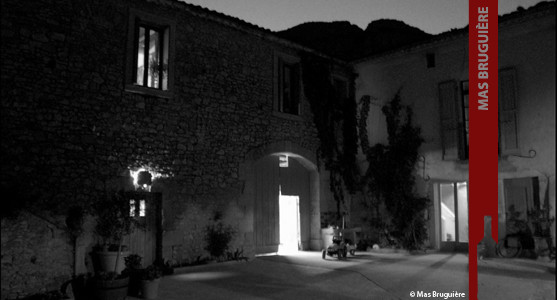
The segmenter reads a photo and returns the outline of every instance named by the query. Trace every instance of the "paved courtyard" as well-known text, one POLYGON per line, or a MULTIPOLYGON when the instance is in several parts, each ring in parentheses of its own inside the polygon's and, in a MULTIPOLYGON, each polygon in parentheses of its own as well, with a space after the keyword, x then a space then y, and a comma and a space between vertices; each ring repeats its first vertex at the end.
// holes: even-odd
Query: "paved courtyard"
MULTIPOLYGON (((354 256, 342 261, 335 259, 322 260, 319 252, 300 252, 292 255, 268 256, 258 257, 248 262, 230 262, 177 269, 175 274, 162 279, 159 290, 159 300, 204 299, 404 299, 424 298, 435 299, 468 299, 468 258, 465 254, 438 253, 419 255, 412 255, 396 253, 358 253, 354 256)), ((480 285, 480 299, 555 299, 555 264, 528 260, 487 259, 478 262, 480 285)))

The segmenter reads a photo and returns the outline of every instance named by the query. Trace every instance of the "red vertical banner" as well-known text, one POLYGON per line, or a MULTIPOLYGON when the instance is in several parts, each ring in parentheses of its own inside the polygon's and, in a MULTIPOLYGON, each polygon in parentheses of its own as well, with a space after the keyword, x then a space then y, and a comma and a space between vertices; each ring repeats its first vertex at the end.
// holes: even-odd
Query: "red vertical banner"
POLYGON ((497 0, 469 0, 469 144, 469 299, 478 299, 478 271, 477 267, 478 245, 484 237, 484 216, 491 216, 492 224, 492 238, 497 242, 498 190, 498 32, 498 5, 497 0))

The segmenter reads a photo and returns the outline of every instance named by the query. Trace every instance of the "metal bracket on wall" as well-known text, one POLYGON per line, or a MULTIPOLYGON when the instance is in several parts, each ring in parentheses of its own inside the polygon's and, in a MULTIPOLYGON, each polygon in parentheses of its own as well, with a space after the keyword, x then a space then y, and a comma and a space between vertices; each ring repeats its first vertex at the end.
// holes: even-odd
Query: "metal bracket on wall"
POLYGON ((511 154, 507 156, 511 156, 523 158, 532 158, 536 157, 537 154, 535 150, 531 149, 530 149, 528 153, 528 156, 522 155, 515 155, 511 154))

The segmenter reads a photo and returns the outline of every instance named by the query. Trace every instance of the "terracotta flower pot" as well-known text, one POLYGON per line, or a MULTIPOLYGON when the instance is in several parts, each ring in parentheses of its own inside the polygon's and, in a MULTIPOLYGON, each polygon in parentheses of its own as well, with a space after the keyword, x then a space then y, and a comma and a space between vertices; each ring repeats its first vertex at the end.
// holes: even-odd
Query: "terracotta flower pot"
POLYGON ((141 285, 142 283, 141 290, 142 298, 147 299, 156 299, 158 295, 158 288, 160 280, 160 278, 156 278, 158 279, 150 280, 142 280, 141 285))

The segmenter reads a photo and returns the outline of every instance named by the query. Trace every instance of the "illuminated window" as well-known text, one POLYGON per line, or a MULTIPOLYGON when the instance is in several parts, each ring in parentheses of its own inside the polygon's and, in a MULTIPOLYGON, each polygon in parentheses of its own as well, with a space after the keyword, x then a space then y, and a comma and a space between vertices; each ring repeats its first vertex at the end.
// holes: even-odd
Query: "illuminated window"
POLYGON ((141 86, 163 90, 168 90, 168 56, 169 32, 169 28, 149 26, 141 23, 137 26, 136 33, 135 73, 134 84, 141 86))
POLYGON ((146 204, 144 199, 139 200, 131 199, 130 200, 130 216, 133 217, 145 217, 146 213, 146 204))
POLYGON ((175 55, 175 44, 176 20, 172 18, 157 16, 134 9, 130 9, 128 31, 126 63, 126 91, 154 95, 160 97, 172 97, 173 87, 173 72, 174 68, 173 64, 175 55))

